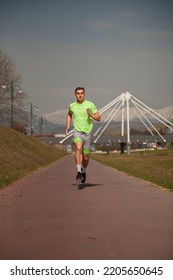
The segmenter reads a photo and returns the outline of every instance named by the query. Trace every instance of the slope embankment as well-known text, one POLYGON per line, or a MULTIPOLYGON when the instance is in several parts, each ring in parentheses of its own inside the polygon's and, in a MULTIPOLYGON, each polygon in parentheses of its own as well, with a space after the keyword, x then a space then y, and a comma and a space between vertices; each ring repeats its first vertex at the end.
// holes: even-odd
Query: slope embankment
POLYGON ((9 128, 4 127, 0 127, 0 187, 5 186, 22 177, 43 166, 45 166, 63 157, 66 153, 63 151, 56 148, 33 137, 25 135, 14 130, 9 128))

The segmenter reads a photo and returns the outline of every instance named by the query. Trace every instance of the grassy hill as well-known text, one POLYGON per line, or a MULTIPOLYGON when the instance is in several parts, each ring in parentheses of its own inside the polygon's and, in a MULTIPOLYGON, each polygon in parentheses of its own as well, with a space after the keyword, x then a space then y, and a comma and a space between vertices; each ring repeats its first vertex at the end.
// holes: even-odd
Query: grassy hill
POLYGON ((4 127, 0 127, 0 187, 6 186, 11 183, 17 179, 30 173, 40 167, 45 166, 63 157, 63 156, 67 154, 63 151, 56 148, 51 145, 45 143, 40 140, 33 137, 24 135, 12 129, 4 127))
POLYGON ((153 183, 160 186, 173 192, 173 149, 162 149, 164 150, 145 151, 132 153, 130 157, 126 154, 122 155, 118 154, 111 154, 107 155, 97 154, 93 154, 92 157, 95 160, 99 161, 99 162, 117 169, 124 172, 128 174, 145 180, 153 183))

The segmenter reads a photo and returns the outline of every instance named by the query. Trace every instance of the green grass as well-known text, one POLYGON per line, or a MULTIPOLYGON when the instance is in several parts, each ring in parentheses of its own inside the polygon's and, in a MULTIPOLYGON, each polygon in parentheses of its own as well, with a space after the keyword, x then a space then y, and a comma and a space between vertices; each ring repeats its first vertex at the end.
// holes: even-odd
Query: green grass
POLYGON ((40 140, 33 137, 24 135, 12 129, 4 127, 0 127, 0 187, 3 187, 24 176, 28 174, 41 167, 46 166, 51 163, 57 160, 66 155, 65 152, 53 146, 43 142, 40 140))
MULTIPOLYGON (((3 187, 28 174, 59 159, 67 154, 63 151, 51 145, 47 144, 36 138, 24 135, 12 129, 0 127, 0 187, 3 187)), ((101 154, 92 154, 90 157, 102 163, 134 176, 138 177, 173 191, 173 150, 156 150, 154 151, 148 151, 131 153, 131 156, 116 154, 103 155, 101 154)))
POLYGON ((158 150, 160 151, 155 150, 155 151, 134 152, 129 156, 126 154, 122 155, 118 154, 112 154, 106 155, 96 154, 92 154, 92 158, 97 161, 101 163, 112 167, 124 172, 128 174, 145 180, 170 190, 173 191, 173 150, 158 150))

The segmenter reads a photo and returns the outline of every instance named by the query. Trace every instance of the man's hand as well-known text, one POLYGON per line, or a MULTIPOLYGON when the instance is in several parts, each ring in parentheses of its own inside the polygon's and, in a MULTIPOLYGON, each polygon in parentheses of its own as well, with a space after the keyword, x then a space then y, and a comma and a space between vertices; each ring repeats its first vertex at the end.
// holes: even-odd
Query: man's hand
POLYGON ((65 134, 65 138, 67 136, 69 129, 70 128, 66 128, 65 134))
POLYGON ((97 112, 92 114, 89 108, 86 109, 86 110, 89 117, 95 120, 96 121, 100 121, 101 118, 99 113, 97 112))

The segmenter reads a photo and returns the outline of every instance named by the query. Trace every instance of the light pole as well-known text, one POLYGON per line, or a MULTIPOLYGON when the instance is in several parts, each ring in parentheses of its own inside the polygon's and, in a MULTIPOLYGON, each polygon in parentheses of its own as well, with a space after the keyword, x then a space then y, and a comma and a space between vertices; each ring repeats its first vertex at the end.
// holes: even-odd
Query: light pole
POLYGON ((28 104, 30 105, 30 134, 32 137, 33 131, 33 110, 35 109, 36 112, 38 112, 38 107, 34 105, 34 107, 32 103, 33 102, 25 104, 24 108, 25 107, 26 109, 28 104))
POLYGON ((19 93, 22 93, 22 90, 20 86, 18 85, 14 85, 14 81, 12 79, 11 84, 11 128, 13 128, 14 122, 14 117, 13 119, 14 113, 14 94, 15 88, 19 88, 19 93))
POLYGON ((44 125, 43 121, 43 117, 41 115, 40 120, 39 126, 40 125, 39 129, 41 136, 43 133, 43 129, 44 125))
POLYGON ((14 106, 13 108, 14 104, 14 88, 13 79, 11 82, 11 128, 13 128, 13 117, 14 109, 13 111, 14 106))
MULTIPOLYGON (((14 117, 13 119, 14 115, 14 96, 15 88, 18 88, 19 89, 19 93, 22 93, 22 89, 21 89, 20 85, 14 85, 14 81, 12 80, 10 84, 10 88, 11 100, 11 119, 10 124, 11 128, 13 128, 14 122, 14 117)), ((8 87, 5 85, 3 85, 2 88, 5 89, 8 87)))

